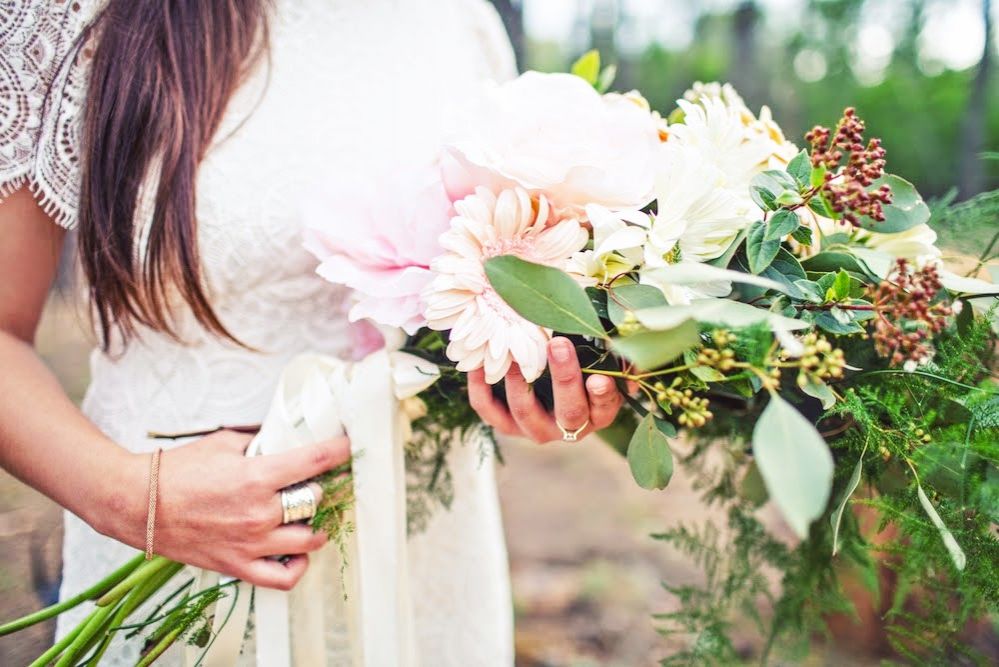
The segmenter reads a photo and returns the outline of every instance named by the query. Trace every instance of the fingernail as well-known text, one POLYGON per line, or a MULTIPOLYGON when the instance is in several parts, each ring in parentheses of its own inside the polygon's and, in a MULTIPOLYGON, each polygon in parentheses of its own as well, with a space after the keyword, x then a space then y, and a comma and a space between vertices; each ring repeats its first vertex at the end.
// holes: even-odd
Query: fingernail
POLYGON ((608 378, 596 378, 591 384, 591 392, 596 395, 604 395, 610 391, 612 383, 608 378))
POLYGON ((553 359, 558 362, 566 362, 570 360, 572 351, 571 343, 566 338, 556 338, 551 341, 550 348, 553 359))

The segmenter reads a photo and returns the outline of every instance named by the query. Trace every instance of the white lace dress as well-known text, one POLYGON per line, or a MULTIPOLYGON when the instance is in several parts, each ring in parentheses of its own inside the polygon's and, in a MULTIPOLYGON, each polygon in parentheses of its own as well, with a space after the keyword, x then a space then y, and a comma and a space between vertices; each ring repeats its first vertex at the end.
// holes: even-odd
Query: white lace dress
MULTIPOLYGON (((92 381, 82 409, 117 443, 139 452, 161 445, 146 439, 147 430, 173 431, 261 421, 282 368, 293 355, 309 350, 339 355, 347 346, 342 294, 314 274, 315 260, 302 249, 298 202, 303 194, 363 168, 383 169, 402 151, 431 151, 445 123, 446 108, 484 80, 513 74, 512 54, 494 10, 483 0, 278 0, 271 24, 271 56, 231 101, 223 128, 200 170, 197 195, 200 249, 215 308, 231 332, 260 352, 251 352, 206 336, 191 322, 186 327, 187 347, 149 331, 111 356, 95 352, 91 361, 92 381)), ((455 488, 452 509, 438 511, 424 531, 410 538, 410 558, 418 653, 424 667, 512 665, 512 614, 506 558, 491 461, 483 464, 476 446, 454 448, 449 461, 455 488)), ((27 183, 59 223, 70 228, 75 223, 78 188, 77 156, 88 51, 73 49, 81 29, 97 10, 93 1, 14 0, 0 3, 0 195, 27 183)), ((97 534, 75 516, 66 515, 63 595, 75 594, 134 552, 97 534)), ((330 619, 328 664, 350 664, 343 624, 330 619)), ((113 650, 107 664, 133 664, 137 645, 113 650)), ((61 632, 81 617, 74 613, 59 624, 61 632)))

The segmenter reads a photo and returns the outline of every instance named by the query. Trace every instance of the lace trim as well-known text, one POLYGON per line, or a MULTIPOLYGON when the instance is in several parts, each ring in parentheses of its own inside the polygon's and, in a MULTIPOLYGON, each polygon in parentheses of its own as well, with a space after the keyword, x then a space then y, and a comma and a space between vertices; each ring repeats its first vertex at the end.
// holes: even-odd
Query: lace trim
POLYGON ((0 201, 26 184, 47 214, 63 227, 72 228, 76 223, 79 186, 79 128, 91 51, 87 45, 80 47, 77 40, 102 0, 12 0, 0 5, 0 201))

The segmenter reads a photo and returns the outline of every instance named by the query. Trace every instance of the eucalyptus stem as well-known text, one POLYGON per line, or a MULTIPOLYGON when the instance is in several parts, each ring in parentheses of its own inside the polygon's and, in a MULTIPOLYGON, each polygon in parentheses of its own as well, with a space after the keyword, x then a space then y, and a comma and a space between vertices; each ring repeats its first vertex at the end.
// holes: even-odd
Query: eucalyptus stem
POLYGON ((144 561, 144 554, 139 554, 94 585, 73 597, 0 626, 0 636, 10 634, 57 616, 87 601, 102 596, 140 567, 144 561))

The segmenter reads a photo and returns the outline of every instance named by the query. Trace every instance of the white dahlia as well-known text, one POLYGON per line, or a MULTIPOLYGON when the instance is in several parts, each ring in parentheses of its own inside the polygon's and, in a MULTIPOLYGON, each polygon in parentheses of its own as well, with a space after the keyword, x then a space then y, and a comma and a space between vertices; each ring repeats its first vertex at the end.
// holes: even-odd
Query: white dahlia
POLYGON ((546 346, 552 332, 522 318, 494 291, 484 272, 484 262, 493 257, 511 254, 533 263, 563 268, 568 258, 587 244, 588 234, 576 219, 555 219, 545 196, 532 197, 522 188, 504 189, 498 195, 480 186, 474 193, 455 203, 456 216, 451 220, 451 228, 439 238, 445 253, 432 262, 431 269, 435 277, 424 293, 428 326, 436 330, 450 330, 450 342, 445 353, 463 373, 484 367, 487 383, 497 383, 515 361, 528 381, 536 380, 546 367, 546 346))

